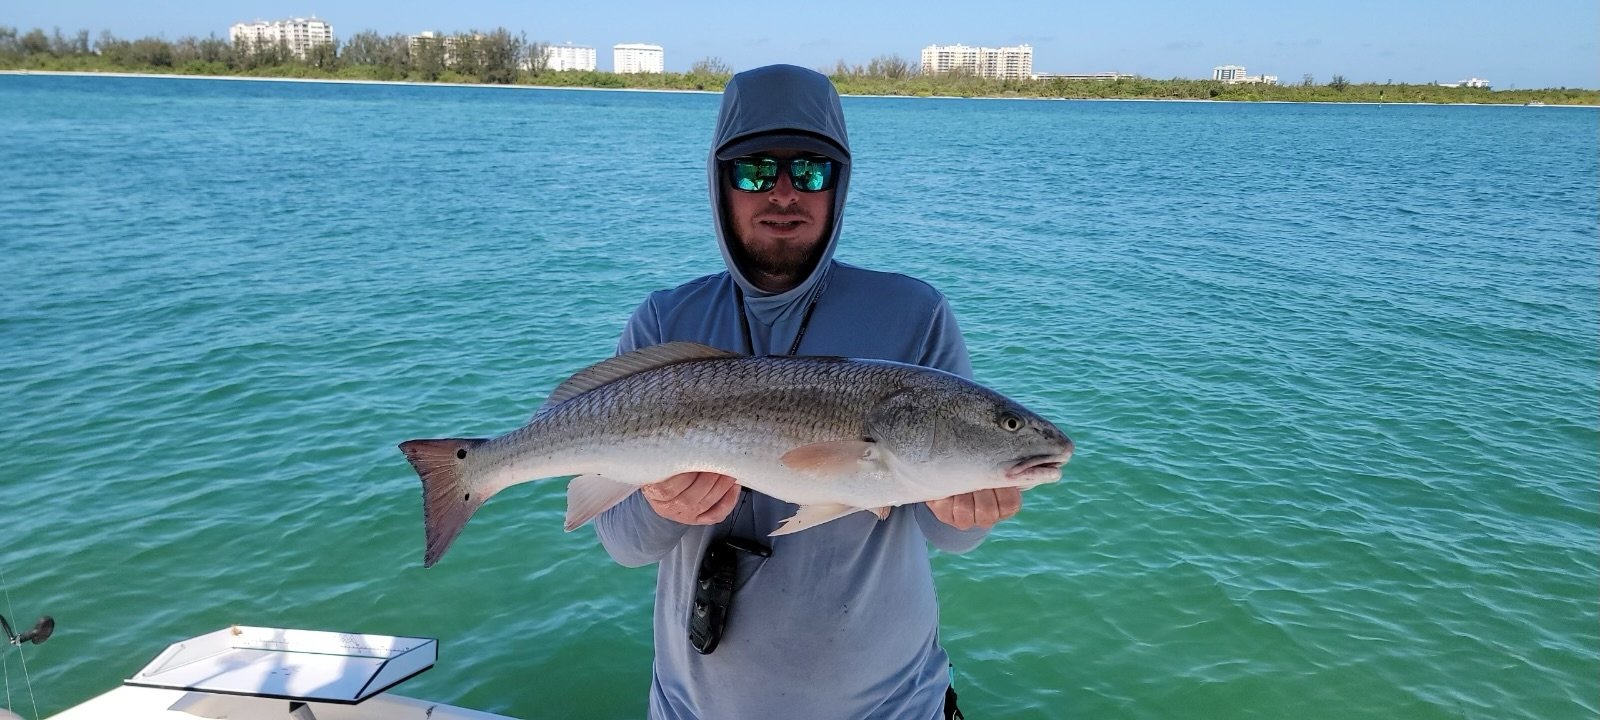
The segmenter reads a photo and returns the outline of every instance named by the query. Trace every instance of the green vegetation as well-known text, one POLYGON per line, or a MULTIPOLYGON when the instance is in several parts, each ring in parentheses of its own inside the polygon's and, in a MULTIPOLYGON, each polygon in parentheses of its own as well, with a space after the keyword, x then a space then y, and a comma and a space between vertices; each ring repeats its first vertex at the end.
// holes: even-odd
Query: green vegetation
MULTIPOLYGON (((568 87, 720 91, 731 76, 730 66, 716 58, 701 59, 686 73, 642 74, 548 70, 543 64, 543 44, 502 28, 414 40, 405 35, 384 36, 366 30, 341 42, 317 47, 304 58, 296 58, 286 46, 237 44, 216 37, 169 40, 148 37, 127 42, 104 32, 92 43, 88 30, 69 36, 35 29, 25 33, 0 25, 0 70, 156 73, 193 75, 504 84, 568 87)), ((1339 74, 1321 86, 1308 74, 1298 85, 1226 84, 1209 80, 1129 78, 1114 80, 995 80, 960 74, 924 75, 905 60, 893 55, 874 58, 865 66, 839 62, 827 71, 842 93, 853 95, 1270 101, 1309 102, 1371 102, 1523 104, 1527 103, 1600 105, 1600 91, 1584 89, 1495 90, 1445 87, 1433 84, 1352 83, 1339 74)))
POLYGON ((830 75, 843 94, 930 96, 1062 98, 1071 99, 1139 99, 1378 103, 1382 102, 1518 104, 1528 103, 1600 105, 1600 91, 1583 89, 1499 90, 1447 87, 1431 84, 1353 83, 1338 75, 1326 86, 1306 81, 1296 85, 1228 84, 1212 80, 1132 78, 1113 80, 999 80, 956 74, 889 77, 858 66, 847 70, 836 67, 830 75))

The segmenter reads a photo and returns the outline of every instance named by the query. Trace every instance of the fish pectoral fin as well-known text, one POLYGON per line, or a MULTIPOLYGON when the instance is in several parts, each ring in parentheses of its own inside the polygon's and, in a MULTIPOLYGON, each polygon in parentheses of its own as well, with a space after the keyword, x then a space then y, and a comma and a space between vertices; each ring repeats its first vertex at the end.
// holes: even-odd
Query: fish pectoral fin
POLYGON ((830 503, 800 505, 795 515, 785 519, 781 525, 769 535, 774 536, 786 535, 805 530, 865 509, 842 504, 830 503))
POLYGON ((788 468, 824 477, 854 475, 882 462, 876 443, 868 440, 844 440, 819 442, 797 447, 784 454, 780 460, 788 468))
POLYGON ((568 484, 568 502, 564 530, 569 532, 585 524, 606 510, 617 504, 639 487, 635 485, 617 481, 598 474, 576 476, 568 484))

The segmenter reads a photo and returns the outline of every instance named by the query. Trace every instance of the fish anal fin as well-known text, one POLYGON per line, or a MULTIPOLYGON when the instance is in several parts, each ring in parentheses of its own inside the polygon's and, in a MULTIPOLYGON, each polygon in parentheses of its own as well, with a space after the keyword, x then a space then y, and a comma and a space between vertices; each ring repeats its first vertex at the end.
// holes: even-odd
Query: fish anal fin
POLYGON ((801 505, 795 514, 784 521, 770 536, 787 535, 814 527, 865 509, 842 504, 828 503, 801 505))
POLYGON ((878 518, 880 522, 887 519, 891 511, 891 506, 883 506, 869 510, 873 512, 878 518))
POLYGON ((576 476, 569 482, 567 511, 563 530, 570 532, 587 523, 592 519, 620 502, 639 487, 635 485, 622 482, 597 474, 576 476))
POLYGON ((879 457, 876 443, 866 440, 844 440, 819 442, 801 446, 790 450, 781 457, 781 462, 790 469, 824 477, 855 475, 878 461, 879 457))
POLYGON ((678 363, 699 360, 739 357, 739 354, 692 342, 672 342, 643 348, 607 359, 590 366, 573 375, 557 387, 541 406, 535 415, 585 392, 634 374, 678 363))

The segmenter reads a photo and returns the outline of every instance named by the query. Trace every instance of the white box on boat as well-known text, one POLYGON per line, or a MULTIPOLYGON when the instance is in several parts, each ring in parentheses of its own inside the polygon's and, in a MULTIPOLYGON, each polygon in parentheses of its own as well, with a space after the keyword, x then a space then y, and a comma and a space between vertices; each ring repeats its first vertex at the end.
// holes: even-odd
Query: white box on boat
POLYGON ((172 644, 121 686, 53 716, 50 720, 194 720, 198 718, 227 718, 231 720, 284 720, 295 705, 303 702, 317 720, 515 720, 505 716, 395 695, 384 691, 432 666, 437 661, 437 643, 434 639, 242 626, 235 626, 172 644))
POLYGON ((345 704, 359 703, 433 666, 437 659, 437 643, 434 639, 243 626, 235 626, 173 644, 127 681, 126 685, 226 694, 345 704))

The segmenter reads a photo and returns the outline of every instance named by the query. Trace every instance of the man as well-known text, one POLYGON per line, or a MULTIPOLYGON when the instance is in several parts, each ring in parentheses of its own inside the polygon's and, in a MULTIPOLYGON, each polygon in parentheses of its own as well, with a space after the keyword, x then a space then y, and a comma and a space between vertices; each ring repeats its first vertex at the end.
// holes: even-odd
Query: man
MULTIPOLYGON (((1018 490, 989 490, 892 510, 885 520, 860 512, 792 535, 767 537, 796 507, 739 487, 735 477, 690 472, 646 486, 597 518, 595 531, 614 560, 629 567, 659 562, 654 624, 655 657, 649 715, 656 719, 797 717, 820 718, 941 718, 948 683, 948 658, 938 642, 938 611, 926 545, 957 554, 978 546, 992 525, 1020 510, 1018 490), (722 551, 736 560, 732 599, 720 637, 707 655, 693 647, 688 622, 697 609, 697 579, 708 549, 735 538, 747 551, 722 551)), ((707 169, 717 235, 728 270, 650 295, 633 315, 619 342, 619 353, 669 341, 690 340, 741 353, 823 355, 886 359, 928 366, 971 377, 968 356, 949 305, 932 286, 902 275, 868 271, 832 260, 841 229, 852 160, 840 101, 828 78, 810 70, 780 64, 736 74, 725 90, 707 169)))

